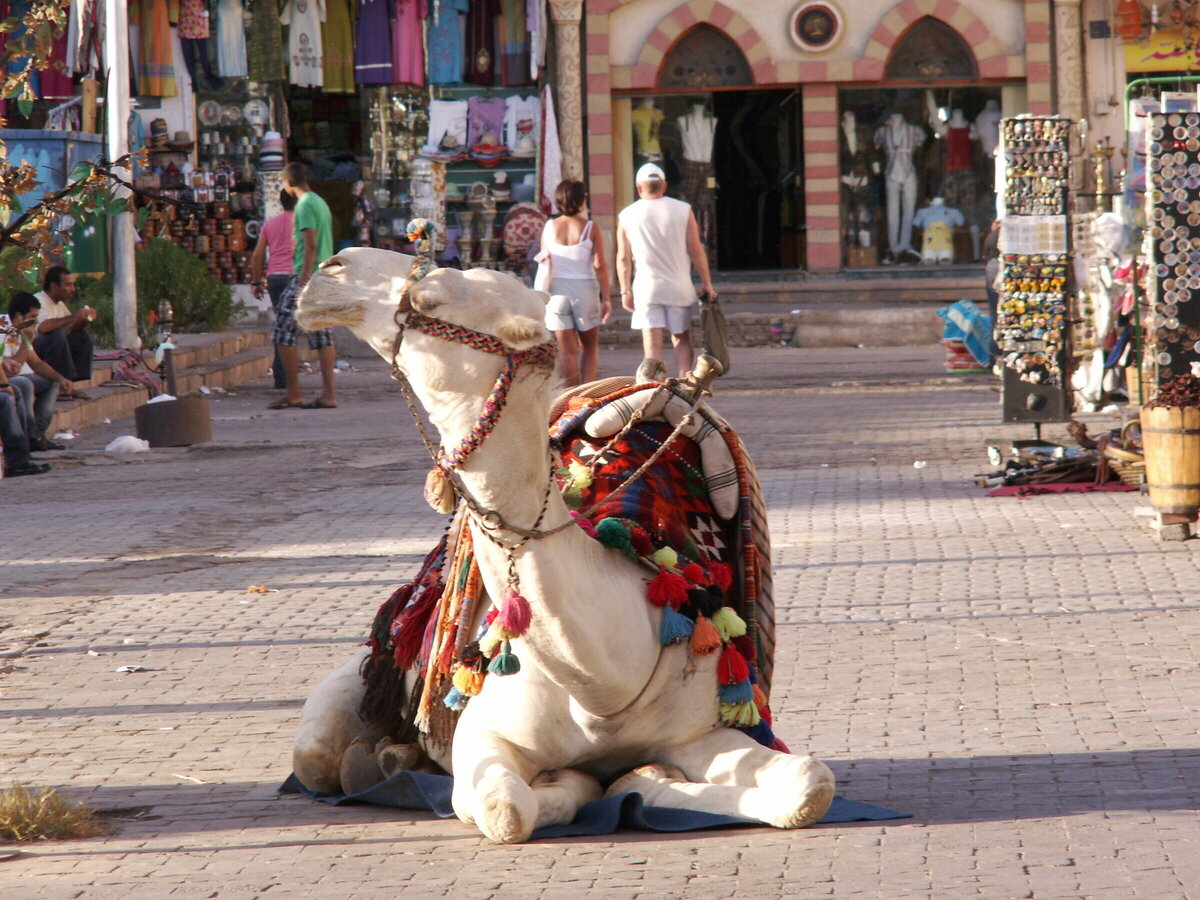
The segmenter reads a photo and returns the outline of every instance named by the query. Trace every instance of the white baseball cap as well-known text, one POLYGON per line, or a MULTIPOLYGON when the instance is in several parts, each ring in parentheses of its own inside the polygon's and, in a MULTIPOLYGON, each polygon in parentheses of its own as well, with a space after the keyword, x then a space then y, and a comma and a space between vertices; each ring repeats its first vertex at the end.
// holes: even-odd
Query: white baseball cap
POLYGON ((653 163, 646 163, 639 168, 636 174, 635 183, 640 183, 654 181, 666 181, 665 176, 661 168, 657 165, 653 163))

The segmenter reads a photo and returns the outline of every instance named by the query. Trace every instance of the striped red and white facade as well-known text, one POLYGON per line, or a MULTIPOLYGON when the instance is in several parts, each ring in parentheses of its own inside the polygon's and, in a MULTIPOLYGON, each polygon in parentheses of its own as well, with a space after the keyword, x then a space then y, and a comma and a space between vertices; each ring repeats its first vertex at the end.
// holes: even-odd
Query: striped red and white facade
POLYGON ((587 0, 584 6, 584 82, 585 146, 592 212, 603 227, 612 228, 617 210, 634 197, 629 114, 633 97, 656 90, 663 64, 674 46, 701 22, 720 30, 740 48, 752 72, 756 89, 794 88, 802 93, 807 269, 833 270, 842 266, 838 138, 838 93, 841 88, 886 87, 885 72, 890 53, 907 30, 926 18, 934 18, 957 33, 974 54, 979 84, 1004 87, 1004 113, 1048 114, 1053 110, 1051 1, 1042 0, 830 0, 842 15, 842 32, 833 48, 819 54, 805 52, 788 37, 789 17, 798 4, 763 0, 744 0, 734 5, 715 0, 587 0))

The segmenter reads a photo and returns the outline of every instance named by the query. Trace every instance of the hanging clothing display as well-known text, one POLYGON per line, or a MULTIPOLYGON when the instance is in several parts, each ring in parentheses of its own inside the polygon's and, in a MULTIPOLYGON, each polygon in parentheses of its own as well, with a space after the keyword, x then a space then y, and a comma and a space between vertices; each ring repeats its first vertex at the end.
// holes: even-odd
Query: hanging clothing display
POLYGON ((143 96, 172 97, 177 95, 174 67, 172 63, 172 37, 167 0, 137 0, 129 9, 131 25, 137 24, 140 28, 136 75, 139 94, 143 96))
POLYGON ((530 66, 531 38, 527 25, 526 0, 501 0, 501 26, 500 71, 501 83, 507 86, 516 86, 530 83, 530 66))
POLYGON ((248 62, 248 73, 250 80, 263 83, 282 81, 286 78, 279 6, 279 0, 250 0, 251 22, 250 28, 248 62))
POLYGON ((354 71, 353 0, 325 0, 326 14, 321 33, 324 76, 323 85, 326 93, 351 93, 355 92, 354 71))
POLYGON ((489 136, 500 142, 504 131, 504 122, 507 110, 506 98, 500 97, 471 97, 468 101, 468 127, 467 142, 469 147, 473 147, 489 136))
POLYGON ((428 80, 430 84, 444 85, 461 83, 463 76, 463 17, 470 9, 469 0, 434 0, 434 8, 427 34, 428 52, 428 80))
POLYGON ((429 153, 442 153, 464 152, 467 146, 468 128, 468 103, 464 100, 431 100, 429 106, 429 126, 427 143, 424 149, 429 153))
POLYGON ((356 41, 355 56, 355 79, 358 84, 393 84, 393 67, 391 42, 392 24, 395 18, 395 0, 359 0, 359 10, 355 36, 356 41))
POLYGON ((288 67, 290 84, 302 87, 323 87, 322 32, 321 24, 325 17, 325 0, 287 0, 281 15, 281 22, 288 27, 288 67))
POLYGON ((217 25, 216 29, 218 72, 223 77, 244 77, 248 75, 247 55, 243 22, 244 7, 243 0, 217 0, 217 25))
POLYGON ((392 59, 394 83, 423 87, 425 83, 425 64, 423 44, 423 20, 429 15, 426 0, 396 0, 396 10, 392 36, 392 59))
POLYGON ((562 179, 562 154, 559 142, 551 89, 548 83, 543 89, 541 100, 540 153, 540 194, 539 201, 542 209, 548 213, 555 212, 554 196, 558 185, 562 179))
POLYGON ((526 27, 530 34, 531 40, 530 66, 529 79, 530 83, 536 82, 540 71, 545 63, 547 36, 546 4, 540 0, 530 0, 526 6, 526 27))
POLYGON ((499 0, 473 0, 466 22, 467 35, 466 42, 466 81, 474 84, 492 85, 495 80, 495 20, 499 10, 499 0))
POLYGON ((104 4, 107 0, 75 0, 71 7, 68 22, 66 63, 69 74, 96 77, 101 73, 101 48, 103 44, 104 20, 104 4))
POLYGON ((536 156, 540 135, 540 102, 537 96, 523 97, 513 95, 506 98, 506 107, 503 136, 503 140, 514 158, 531 158, 536 156))
POLYGON ((50 55, 51 65, 40 72, 40 97, 44 99, 49 98, 68 98, 75 95, 75 87, 71 74, 66 65, 68 45, 68 37, 65 31, 54 42, 50 55))
POLYGON ((198 68, 202 68, 209 88, 215 90, 220 88, 221 84, 212 68, 208 45, 208 39, 210 34, 208 13, 205 0, 179 0, 179 21, 177 30, 180 41, 185 66, 193 85, 197 82, 198 68))

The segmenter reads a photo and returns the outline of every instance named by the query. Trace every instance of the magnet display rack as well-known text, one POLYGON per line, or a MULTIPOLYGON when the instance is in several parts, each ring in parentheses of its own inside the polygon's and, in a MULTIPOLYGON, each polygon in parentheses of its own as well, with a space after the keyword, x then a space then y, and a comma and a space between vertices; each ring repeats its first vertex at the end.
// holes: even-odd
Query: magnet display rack
POLYGON ((1149 189, 1147 193, 1147 225, 1145 241, 1151 245, 1152 275, 1150 282, 1154 307, 1149 333, 1156 378, 1159 385, 1180 374, 1190 373, 1190 363, 1200 360, 1200 241, 1200 113, 1154 113, 1150 118, 1147 149, 1149 189))
POLYGON ((1069 419, 1072 409, 1070 390, 1068 308, 1071 288, 1070 235, 1068 224, 1071 132, 1073 122, 1060 116, 1004 118, 1002 132, 1005 167, 1004 195, 1006 211, 1000 243, 1003 277, 995 326, 995 337, 1003 366, 1002 420, 1006 422, 1061 422, 1069 419))

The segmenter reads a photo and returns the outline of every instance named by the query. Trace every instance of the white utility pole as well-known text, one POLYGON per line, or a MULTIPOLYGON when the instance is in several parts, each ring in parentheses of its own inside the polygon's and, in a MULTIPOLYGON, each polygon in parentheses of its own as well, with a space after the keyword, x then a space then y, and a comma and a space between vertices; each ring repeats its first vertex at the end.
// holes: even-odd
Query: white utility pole
MULTIPOLYGON (((126 3, 109 0, 105 5, 105 40, 104 53, 107 76, 105 115, 107 157, 114 160, 128 153, 128 123, 131 110, 129 91, 130 77, 128 8, 126 3)), ((140 349, 141 343, 137 327, 137 287, 136 282, 134 216, 131 210, 109 219, 112 236, 112 267, 113 271, 115 336, 119 348, 140 349)), ((115 195, 127 197, 132 203, 132 194, 122 186, 115 195)), ((126 168, 124 176, 131 179, 132 173, 126 168)))

